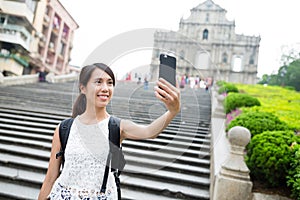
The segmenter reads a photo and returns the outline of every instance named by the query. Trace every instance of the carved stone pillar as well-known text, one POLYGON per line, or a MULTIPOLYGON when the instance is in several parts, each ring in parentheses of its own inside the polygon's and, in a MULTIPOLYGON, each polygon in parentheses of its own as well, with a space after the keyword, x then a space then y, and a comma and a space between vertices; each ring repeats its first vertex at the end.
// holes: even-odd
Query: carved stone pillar
POLYGON ((226 114, 225 116, 223 101, 224 102, 225 97, 222 95, 217 95, 217 105, 215 111, 213 113, 212 117, 219 118, 225 118, 226 114))
POLYGON ((217 176, 215 182, 215 187, 214 191, 213 200, 247 200, 251 198, 252 184, 250 180, 249 172, 250 172, 244 160, 244 152, 245 146, 249 143, 251 136, 250 131, 242 126, 237 126, 230 129, 228 133, 228 136, 231 147, 230 155, 229 156, 222 166, 220 172, 217 176))

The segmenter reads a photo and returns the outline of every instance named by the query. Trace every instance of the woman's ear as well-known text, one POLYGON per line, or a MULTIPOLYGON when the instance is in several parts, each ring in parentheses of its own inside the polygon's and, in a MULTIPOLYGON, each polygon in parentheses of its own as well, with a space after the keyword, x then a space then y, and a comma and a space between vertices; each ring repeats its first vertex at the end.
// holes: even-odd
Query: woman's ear
POLYGON ((80 91, 82 94, 86 94, 86 88, 82 85, 80 85, 80 91))

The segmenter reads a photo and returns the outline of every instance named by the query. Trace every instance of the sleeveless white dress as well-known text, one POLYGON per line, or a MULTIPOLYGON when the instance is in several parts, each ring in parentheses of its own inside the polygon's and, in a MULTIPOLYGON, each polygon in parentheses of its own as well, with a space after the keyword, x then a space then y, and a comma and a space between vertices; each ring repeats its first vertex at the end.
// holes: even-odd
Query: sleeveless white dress
POLYGON ((48 197, 52 200, 77 200, 81 199, 90 200, 98 200, 102 199, 111 200, 117 200, 117 190, 113 174, 109 171, 106 190, 105 194, 100 194, 107 158, 109 151, 109 144, 108 133, 109 135, 108 125, 109 117, 96 124, 88 125, 81 123, 78 117, 76 117, 71 128, 65 152, 65 164, 60 176, 56 180, 48 197))

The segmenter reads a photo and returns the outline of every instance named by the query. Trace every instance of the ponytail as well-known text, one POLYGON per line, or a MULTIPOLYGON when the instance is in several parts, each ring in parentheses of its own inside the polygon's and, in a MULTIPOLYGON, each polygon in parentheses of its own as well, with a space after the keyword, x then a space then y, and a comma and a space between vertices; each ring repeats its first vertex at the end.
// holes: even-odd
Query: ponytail
POLYGON ((81 93, 77 98, 73 106, 72 114, 72 118, 74 118, 79 115, 80 115, 85 112, 86 108, 86 97, 85 95, 81 93))

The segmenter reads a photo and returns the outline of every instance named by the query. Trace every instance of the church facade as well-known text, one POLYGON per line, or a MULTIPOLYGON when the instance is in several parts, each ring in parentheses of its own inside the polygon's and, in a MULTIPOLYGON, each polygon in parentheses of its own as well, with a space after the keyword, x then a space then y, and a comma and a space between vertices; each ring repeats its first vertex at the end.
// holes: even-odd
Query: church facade
POLYGON ((158 77, 159 54, 167 52, 173 54, 177 59, 177 76, 190 76, 194 77, 198 76, 202 79, 209 78, 216 80, 223 80, 229 82, 251 84, 255 84, 257 79, 257 68, 260 40, 260 36, 248 36, 235 33, 235 21, 231 21, 226 18, 227 11, 216 4, 211 0, 206 1, 191 9, 191 13, 189 17, 185 19, 181 19, 179 25, 179 30, 176 32, 157 31, 154 36, 154 45, 151 62, 150 70, 153 78, 158 77))

